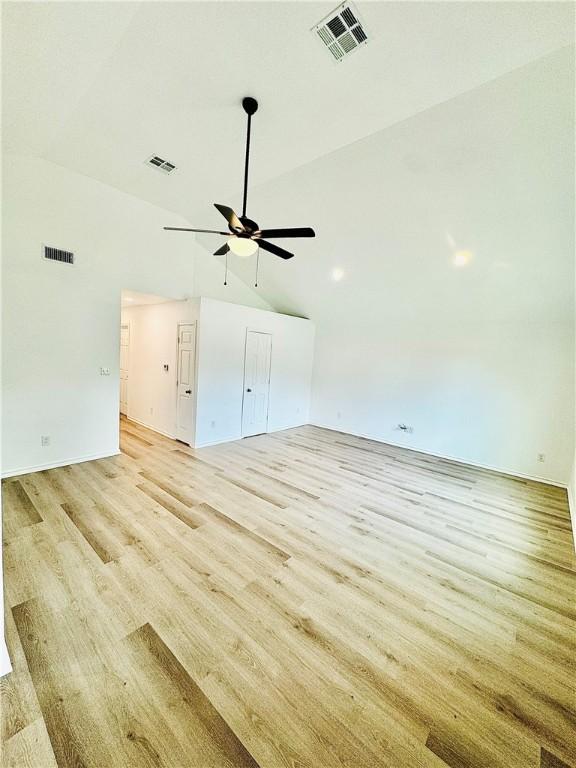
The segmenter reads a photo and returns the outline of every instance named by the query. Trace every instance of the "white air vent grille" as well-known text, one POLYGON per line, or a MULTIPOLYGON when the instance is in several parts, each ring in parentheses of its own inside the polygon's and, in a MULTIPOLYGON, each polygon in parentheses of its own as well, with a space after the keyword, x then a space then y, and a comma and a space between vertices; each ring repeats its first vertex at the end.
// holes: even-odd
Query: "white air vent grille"
POLYGON ((170 173, 176 170, 176 166, 169 162, 158 156, 152 155, 146 161, 147 164, 160 170, 166 173, 170 173))
POLYGON ((339 6, 315 26, 311 30, 336 61, 340 61, 368 42, 368 35, 356 9, 351 3, 345 2, 339 6))
POLYGON ((45 245, 43 247, 43 258, 50 260, 73 265, 74 263, 74 254, 75 253, 45 245))

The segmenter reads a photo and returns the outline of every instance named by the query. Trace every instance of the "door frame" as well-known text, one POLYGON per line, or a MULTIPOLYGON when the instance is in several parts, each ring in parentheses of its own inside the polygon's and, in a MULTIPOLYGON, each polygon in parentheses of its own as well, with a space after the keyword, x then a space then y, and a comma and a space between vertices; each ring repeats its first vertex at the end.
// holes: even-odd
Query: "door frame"
POLYGON ((274 335, 271 330, 264 330, 260 328, 246 326, 244 346, 244 359, 242 385, 242 405, 240 417, 240 433, 241 439, 244 439, 243 430, 244 403, 245 397, 246 354, 247 350, 248 336, 250 332, 264 334, 270 336, 270 362, 268 374, 268 392, 266 418, 266 428, 265 433, 269 433, 270 389, 274 335))
MULTIPOLYGON (((121 355, 122 339, 121 332, 122 326, 128 326, 128 334, 129 338, 128 347, 128 358, 127 362, 128 382, 130 381, 131 346, 132 336, 131 325, 131 321, 129 318, 126 322, 120 321, 119 355, 119 360, 121 355)), ((121 405, 121 388, 120 367, 119 368, 119 386, 118 395, 119 399, 118 406, 118 414, 126 416, 124 417, 129 418, 128 412, 129 410, 129 385, 127 388, 126 413, 122 414, 120 409, 121 405)))
POLYGON ((177 322, 176 345, 176 365, 175 388, 176 423, 175 424, 175 439, 180 442, 191 447, 195 447, 196 436, 197 403, 198 381, 198 321, 196 319, 189 321, 177 322), (179 356, 180 328, 183 326, 194 326, 194 383, 192 395, 193 407, 193 414, 191 428, 191 443, 185 443, 178 438, 179 408, 178 388, 179 386, 179 364, 180 360, 179 356))

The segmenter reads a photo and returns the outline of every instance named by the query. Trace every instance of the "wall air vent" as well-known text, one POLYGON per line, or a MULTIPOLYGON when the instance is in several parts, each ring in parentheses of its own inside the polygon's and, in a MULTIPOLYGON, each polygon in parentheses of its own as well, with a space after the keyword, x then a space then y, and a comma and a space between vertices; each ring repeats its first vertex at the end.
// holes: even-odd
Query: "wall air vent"
POLYGON ((176 170, 176 166, 173 164, 157 156, 153 155, 146 160, 146 164, 156 168, 166 173, 170 173, 176 170))
POLYGON ((73 265, 74 263, 74 254, 75 253, 45 245, 43 247, 43 258, 62 263, 73 265))
POLYGON ((316 25, 312 28, 312 32, 321 42, 324 47, 328 50, 335 61, 340 61, 368 42, 368 37, 363 24, 355 7, 349 1, 341 4, 316 25))

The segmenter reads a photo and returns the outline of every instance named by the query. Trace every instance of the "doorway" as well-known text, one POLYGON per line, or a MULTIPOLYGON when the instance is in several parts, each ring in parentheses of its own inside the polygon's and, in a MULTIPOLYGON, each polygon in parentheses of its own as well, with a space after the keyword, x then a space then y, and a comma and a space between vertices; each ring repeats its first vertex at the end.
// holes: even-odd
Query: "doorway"
MULTIPOLYGON (((196 311, 189 301, 123 289, 121 296, 119 382, 119 408, 122 419, 152 430, 172 439, 177 439, 190 444, 194 444, 195 400, 195 371, 196 311)), ((124 421, 124 428, 133 428, 124 421)))
POLYGON ((248 330, 246 338, 244 376, 244 386, 242 416, 242 438, 268 432, 268 421, 272 335, 267 333, 248 330))

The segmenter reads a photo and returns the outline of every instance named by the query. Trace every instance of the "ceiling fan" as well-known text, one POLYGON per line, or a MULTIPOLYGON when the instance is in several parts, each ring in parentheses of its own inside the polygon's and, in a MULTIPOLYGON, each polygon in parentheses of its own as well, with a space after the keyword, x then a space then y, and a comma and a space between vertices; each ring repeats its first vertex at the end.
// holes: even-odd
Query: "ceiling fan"
POLYGON ((241 101, 248 118, 245 160, 243 203, 243 213, 239 217, 230 207, 215 203, 214 205, 227 220, 229 232, 204 229, 193 229, 177 227, 164 227, 165 230, 210 233, 228 236, 227 242, 215 251, 213 255, 224 255, 231 251, 238 256, 247 257, 255 253, 258 247, 284 259, 291 259, 294 254, 268 241, 269 238, 314 237, 315 233, 313 229, 308 227, 300 228, 260 229, 258 224, 246 216, 251 124, 251 118, 258 108, 258 102, 253 97, 246 97, 241 101))

